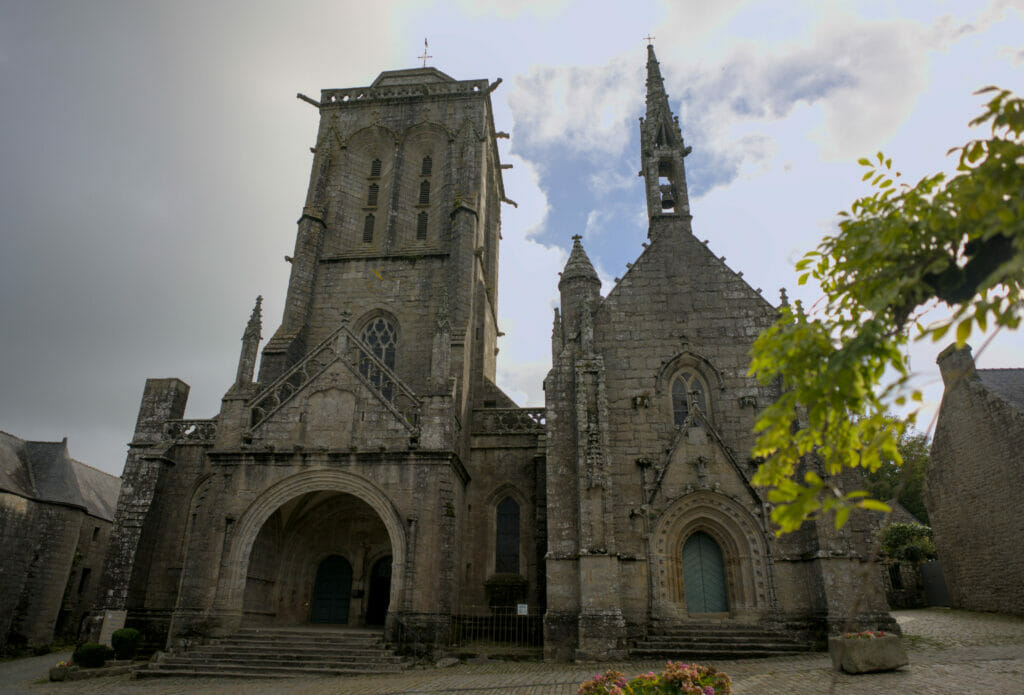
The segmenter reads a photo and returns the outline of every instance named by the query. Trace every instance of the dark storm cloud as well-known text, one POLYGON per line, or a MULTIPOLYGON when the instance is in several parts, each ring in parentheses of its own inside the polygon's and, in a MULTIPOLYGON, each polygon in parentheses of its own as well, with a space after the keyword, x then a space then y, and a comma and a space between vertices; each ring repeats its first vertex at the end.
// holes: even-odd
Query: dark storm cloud
POLYGON ((119 473, 145 377, 179 376, 193 385, 189 416, 210 417, 234 374, 241 333, 257 292, 266 295, 264 335, 276 329, 288 268, 281 258, 291 252, 316 124, 316 112, 293 99, 295 92, 329 84, 330 78, 312 71, 290 73, 309 37, 291 28, 305 20, 299 14, 280 21, 264 8, 249 4, 169 7, 143 3, 5 3, 0 26, 0 343, 0 428, 23 438, 57 440, 67 435, 72 455, 96 467, 119 473))

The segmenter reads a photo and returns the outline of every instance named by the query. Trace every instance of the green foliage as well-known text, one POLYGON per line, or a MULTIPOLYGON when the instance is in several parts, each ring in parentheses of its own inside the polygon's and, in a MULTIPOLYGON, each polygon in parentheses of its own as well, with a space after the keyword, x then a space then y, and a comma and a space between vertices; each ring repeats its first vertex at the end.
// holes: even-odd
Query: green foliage
POLYGON ((141 633, 137 630, 133 628, 123 628, 113 632, 111 639, 111 644, 118 659, 134 659, 141 639, 141 633))
POLYGON ((866 473, 867 489, 872 498, 882 500, 896 500, 918 519, 927 524, 930 520, 923 499, 924 480, 930 463, 929 444, 926 435, 907 428, 902 434, 896 444, 903 462, 902 467, 890 459, 883 460, 877 469, 866 473), (906 480, 904 481, 904 469, 906 469, 906 480))
POLYGON ((937 556, 930 527, 914 523, 893 523, 882 531, 882 549, 886 556, 895 560, 905 560, 911 562, 918 563, 928 559, 935 559, 937 556))
POLYGON ((661 674, 650 672, 639 675, 628 681, 621 672, 610 670, 603 674, 597 674, 592 679, 581 684, 577 692, 581 695, 727 695, 731 693, 731 680, 727 674, 702 665, 669 661, 661 674))
POLYGON ((74 663, 83 668, 95 668, 102 667, 107 659, 109 658, 110 648, 102 644, 86 642, 78 646, 73 653, 72 658, 74 663))
POLYGON ((916 326, 917 337, 938 341, 953 327, 959 346, 968 339, 974 327, 984 331, 991 326, 1015 328, 1020 324, 1024 299, 1024 100, 991 86, 978 92, 992 95, 983 112, 971 125, 990 125, 990 138, 971 141, 950 151, 960 153, 955 177, 927 176, 913 186, 897 182, 900 175, 881 152, 874 160, 859 160, 875 193, 855 201, 841 216, 838 233, 828 237, 796 264, 801 285, 813 278, 825 295, 810 313, 799 304, 782 308, 778 321, 758 338, 752 352, 751 372, 765 385, 781 379, 784 394, 763 412, 755 428, 759 436, 752 455, 765 459, 752 482, 767 487, 779 533, 794 530, 807 518, 834 513, 837 527, 844 524, 852 508, 889 509, 863 491, 844 493, 832 479, 848 467, 875 471, 886 461, 903 464, 898 445, 913 417, 902 423, 886 416, 888 407, 921 400, 920 391, 906 391, 910 372, 905 350, 910 326, 916 326), (952 309, 950 319, 924 327, 914 314, 944 301, 952 309))

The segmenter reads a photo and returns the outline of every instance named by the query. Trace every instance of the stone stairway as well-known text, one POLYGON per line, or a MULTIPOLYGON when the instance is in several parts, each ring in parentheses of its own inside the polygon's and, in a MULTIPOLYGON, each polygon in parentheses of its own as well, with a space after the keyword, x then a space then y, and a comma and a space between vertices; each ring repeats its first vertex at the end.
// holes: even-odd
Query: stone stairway
POLYGON ((385 643, 381 630, 304 627, 289 628, 244 628, 231 637, 218 642, 193 648, 178 654, 167 654, 133 673, 136 678, 164 676, 212 676, 258 678, 280 678, 296 676, 326 676, 372 674, 396 672, 409 667, 411 662, 396 655, 385 643))
POLYGON ((791 632, 754 625, 739 625, 715 623, 665 625, 651 628, 646 639, 637 641, 629 651, 632 659, 669 659, 674 660, 755 658, 790 655, 814 650, 814 643, 806 637, 806 633, 791 632))

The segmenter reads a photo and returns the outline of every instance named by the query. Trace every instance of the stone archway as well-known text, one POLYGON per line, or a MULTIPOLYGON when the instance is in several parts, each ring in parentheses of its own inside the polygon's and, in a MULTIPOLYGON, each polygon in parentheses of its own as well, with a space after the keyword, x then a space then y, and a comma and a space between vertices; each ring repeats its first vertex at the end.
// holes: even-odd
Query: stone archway
MULTIPOLYGON (((285 505, 294 506, 299 499, 311 508, 330 507, 333 499, 349 499, 349 505, 368 508, 383 526, 393 561, 389 604, 393 610, 401 604, 407 549, 405 530, 397 511, 386 495, 370 481, 344 471, 320 470, 294 475, 270 487, 254 500, 238 520, 226 554, 218 586, 216 610, 224 616, 229 630, 242 624, 253 550, 258 538, 267 534, 268 523, 285 505)), ((303 597, 295 613, 287 618, 292 621, 309 620, 315 572, 321 561, 335 552, 322 549, 321 556, 303 563, 310 566, 308 588, 309 598, 303 597)), ((291 562, 298 552, 294 544, 286 543, 290 555, 285 555, 285 563, 291 562)), ((316 533, 318 519, 312 518, 305 533, 316 533)), ((282 523, 281 538, 289 533, 282 523)))
POLYGON ((708 490, 701 490, 680 497, 658 518, 651 535, 650 569, 652 576, 652 618, 666 620, 687 620, 693 611, 688 610, 684 572, 684 549, 687 542, 697 534, 703 534, 721 553, 721 569, 729 616, 736 618, 752 617, 769 609, 773 594, 771 573, 765 538, 755 517, 738 502, 727 496, 708 490))

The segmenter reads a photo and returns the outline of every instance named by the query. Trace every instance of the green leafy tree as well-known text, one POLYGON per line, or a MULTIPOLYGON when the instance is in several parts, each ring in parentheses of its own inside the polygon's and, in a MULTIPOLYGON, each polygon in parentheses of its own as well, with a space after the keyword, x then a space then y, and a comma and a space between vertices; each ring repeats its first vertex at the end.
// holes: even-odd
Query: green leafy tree
POLYGON ((903 463, 898 444, 913 416, 903 423, 886 416, 889 407, 922 400, 920 392, 908 389, 909 367, 905 349, 912 328, 920 339, 940 340, 951 328, 961 346, 975 327, 984 331, 991 326, 1018 328, 1024 304, 1024 101, 1005 90, 989 87, 979 91, 990 96, 981 115, 970 124, 989 126, 989 138, 973 140, 949 152, 959 154, 955 175, 936 174, 911 185, 898 183, 900 175, 881 152, 874 160, 859 160, 874 192, 855 201, 841 216, 838 233, 827 237, 797 264, 801 285, 813 278, 821 287, 824 298, 809 312, 798 302, 782 308, 778 321, 758 338, 752 352, 751 372, 765 385, 781 378, 783 395, 763 412, 756 426, 758 437, 753 454, 764 460, 752 482, 771 489, 772 517, 781 532, 796 530, 806 518, 832 513, 837 527, 845 523, 853 507, 887 510, 887 505, 869 498, 867 491, 845 492, 833 482, 845 468, 876 470, 886 461, 903 463), (952 309, 950 319, 925 326, 916 317, 942 301, 952 309))
POLYGON ((923 499, 924 480, 930 461, 929 443, 926 435, 906 427, 899 437, 897 443, 897 449, 902 460, 902 466, 892 459, 884 459, 877 469, 866 472, 867 490, 872 498, 884 501, 897 500, 901 505, 918 519, 927 525, 929 518, 923 499))
POLYGON ((930 527, 914 523, 892 523, 882 531, 881 547, 886 556, 894 560, 903 560, 918 563, 928 559, 935 559, 937 555, 930 527))

